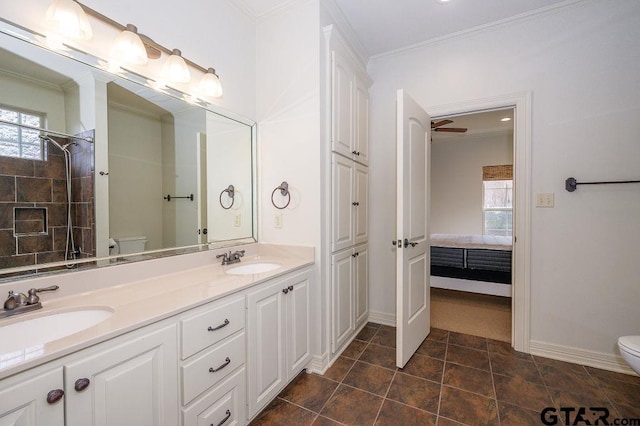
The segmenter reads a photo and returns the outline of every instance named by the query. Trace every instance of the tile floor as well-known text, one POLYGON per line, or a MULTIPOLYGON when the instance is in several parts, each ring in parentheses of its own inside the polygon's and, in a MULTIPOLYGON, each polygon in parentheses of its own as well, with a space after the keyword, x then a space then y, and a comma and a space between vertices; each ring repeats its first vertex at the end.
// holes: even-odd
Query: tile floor
MULTIPOLYGON (((403 369, 395 368, 395 328, 369 323, 323 376, 302 373, 253 421, 251 425, 442 425, 543 425, 540 414, 545 407, 606 407, 610 412, 609 422, 616 418, 640 418, 640 378, 529 355, 513 351, 507 343, 435 328, 403 369)), ((595 413, 587 409, 584 417, 589 418, 595 413)))

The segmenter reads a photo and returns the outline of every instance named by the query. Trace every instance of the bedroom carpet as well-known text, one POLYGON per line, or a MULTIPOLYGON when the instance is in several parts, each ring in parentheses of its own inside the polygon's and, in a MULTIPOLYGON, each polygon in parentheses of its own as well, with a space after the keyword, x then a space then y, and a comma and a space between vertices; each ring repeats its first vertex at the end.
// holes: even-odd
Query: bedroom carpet
POLYGON ((431 288, 431 326, 437 328, 508 342, 511 342, 511 300, 510 298, 431 288))

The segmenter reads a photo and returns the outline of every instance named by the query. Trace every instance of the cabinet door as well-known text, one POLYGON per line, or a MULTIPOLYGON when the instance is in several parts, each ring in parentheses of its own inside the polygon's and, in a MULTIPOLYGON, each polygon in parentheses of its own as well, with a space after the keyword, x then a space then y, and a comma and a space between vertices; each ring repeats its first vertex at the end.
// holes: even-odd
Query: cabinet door
POLYGON ((287 287, 289 291, 285 297, 287 313, 286 318, 286 327, 288 380, 294 377, 307 365, 311 357, 311 342, 310 329, 311 325, 310 306, 311 288, 313 280, 312 272, 306 272, 297 275, 287 280, 287 287))
POLYGON ((355 301, 355 316, 356 328, 366 320, 368 315, 368 246, 365 245, 355 247, 355 255, 356 253, 354 271, 355 301))
POLYGON ((67 426, 118 426, 125 425, 148 426, 175 426, 178 421, 177 341, 176 324, 154 331, 141 332, 115 341, 123 343, 104 343, 97 348, 77 353, 78 361, 67 363, 65 369, 67 426), (73 389, 80 379, 89 379, 89 384, 86 389, 79 391, 73 389))
POLYGON ((354 185, 353 183, 354 175, 353 171, 354 165, 353 161, 336 154, 332 154, 332 252, 344 249, 353 245, 354 229, 354 212, 356 208, 353 204, 355 202, 354 185))
POLYGON ((51 390, 63 390, 63 380, 62 367, 58 368, 41 374, 34 375, 30 373, 24 373, 18 376, 18 381, 12 386, 6 384, 9 379, 0 383, 2 390, 0 390, 0 426, 35 426, 39 425, 64 426, 64 397, 56 402, 49 404, 46 397, 51 390))
POLYGON ((354 171, 354 199, 357 204, 354 208, 354 244, 359 244, 367 242, 368 238, 368 168, 359 164, 355 164, 354 171))
POLYGON ((278 394, 287 379, 284 318, 284 311, 283 307, 285 295, 285 280, 277 279, 273 284, 267 285, 247 295, 247 309, 248 321, 247 326, 248 360, 247 367, 249 392, 249 418, 255 414, 278 394))
POLYGON ((368 166, 369 160, 368 154, 369 152, 369 96, 368 87, 361 78, 356 78, 354 100, 355 111, 354 124, 355 129, 354 144, 354 149, 356 153, 353 158, 358 162, 368 166))
POLYGON ((331 53, 332 59, 332 103, 331 107, 332 113, 332 127, 331 131, 332 145, 332 150, 340 153, 350 158, 354 149, 353 114, 352 115, 354 74, 348 60, 338 51, 333 50, 331 53))
POLYGON ((332 321, 333 325, 332 330, 332 353, 341 347, 344 342, 349 339, 355 330, 354 317, 353 260, 353 254, 352 250, 346 250, 332 255, 332 321))

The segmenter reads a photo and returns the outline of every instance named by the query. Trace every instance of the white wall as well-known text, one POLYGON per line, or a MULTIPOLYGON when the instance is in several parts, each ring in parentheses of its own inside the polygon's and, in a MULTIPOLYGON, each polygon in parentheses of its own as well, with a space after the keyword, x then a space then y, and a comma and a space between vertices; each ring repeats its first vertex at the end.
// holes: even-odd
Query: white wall
POLYGON ((483 234, 482 193, 483 189, 482 166, 513 164, 513 136, 511 131, 486 135, 465 135, 458 137, 447 137, 431 142, 431 214, 430 231, 434 233, 483 234))
POLYGON ((532 192, 555 192, 555 209, 531 209, 531 340, 614 355, 617 336, 640 333, 638 241, 640 237, 640 188, 636 185, 581 187, 573 194, 564 190, 564 180, 571 175, 581 180, 639 179, 640 129, 638 94, 640 90, 640 60, 637 42, 640 38, 640 3, 634 0, 583 2, 555 13, 522 20, 448 39, 396 55, 376 58, 370 62, 369 71, 375 82, 372 88, 371 179, 371 310, 386 313, 395 313, 394 254, 389 243, 393 238, 394 204, 383 191, 376 191, 395 179, 395 90, 404 88, 429 111, 429 107, 525 91, 532 91, 532 192))
MULTIPOLYGON (((259 234, 261 242, 297 244, 316 247, 316 267, 320 267, 319 251, 321 235, 321 220, 320 115, 320 99, 319 95, 320 79, 320 37, 318 0, 294 2, 287 8, 260 19, 257 24, 257 96, 256 112, 258 124, 259 204, 259 234), (271 204, 271 193, 283 181, 288 181, 292 201, 286 209, 278 210, 271 204), (274 228, 274 217, 277 213, 282 215, 282 228, 274 228)), ((313 316, 319 316, 321 282, 317 284, 313 298, 313 316)))

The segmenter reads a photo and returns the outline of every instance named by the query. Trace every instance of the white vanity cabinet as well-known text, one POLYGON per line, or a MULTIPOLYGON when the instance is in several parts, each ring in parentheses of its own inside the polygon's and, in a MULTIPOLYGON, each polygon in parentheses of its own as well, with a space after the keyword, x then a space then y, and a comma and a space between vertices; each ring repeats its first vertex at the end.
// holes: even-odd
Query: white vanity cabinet
POLYGON ((311 357, 310 314, 310 293, 313 280, 313 270, 308 270, 272 280, 247 294, 248 387, 248 419, 256 414, 282 390, 286 384, 305 368, 311 357))
POLYGON ((368 246, 364 244, 333 254, 331 263, 332 271, 332 351, 334 352, 353 337, 355 330, 366 321, 368 313, 368 246))
POLYGON ((47 366, 43 369, 35 369, 5 380, 1 383, 0 398, 0 425, 5 426, 15 425, 20 426, 36 426, 40 425, 57 426, 64 426, 64 401, 63 370, 61 366, 53 367, 47 366))
POLYGON ((64 367, 66 418, 66 426, 102 425, 107 426, 133 425, 140 426, 174 426, 178 424, 177 335, 177 328, 174 323, 160 327, 152 326, 122 336, 111 342, 107 342, 77 353, 65 361, 64 367))
POLYGON ((221 424, 228 425, 246 424, 246 374, 245 295, 227 297, 194 310, 181 319, 181 364, 182 426, 215 425, 221 424))

